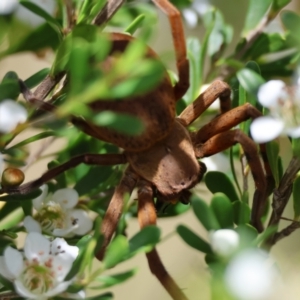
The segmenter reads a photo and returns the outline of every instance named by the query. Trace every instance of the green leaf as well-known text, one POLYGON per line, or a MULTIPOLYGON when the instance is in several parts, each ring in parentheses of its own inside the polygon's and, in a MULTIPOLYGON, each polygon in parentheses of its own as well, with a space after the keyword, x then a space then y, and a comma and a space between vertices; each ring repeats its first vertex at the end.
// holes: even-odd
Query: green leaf
POLYGON ((91 240, 93 238, 89 235, 85 235, 87 236, 84 236, 78 241, 76 245, 79 249, 79 252, 71 268, 71 269, 66 276, 64 280, 70 280, 75 277, 78 273, 81 267, 82 263, 84 259, 85 254, 85 250, 88 244, 91 240))
POLYGON ((31 200, 39 196, 42 192, 40 189, 36 189, 38 190, 35 190, 26 194, 14 195, 9 195, 2 194, 5 196, 0 196, 0 201, 10 202, 17 201, 24 201, 31 200))
POLYGON ((279 11, 284 7, 292 1, 290 0, 273 0, 272 8, 271 8, 274 14, 275 13, 279 11))
POLYGON ((239 248, 246 248, 246 249, 252 246, 256 245, 256 240, 258 236, 258 232, 257 231, 254 227, 249 224, 241 224, 235 229, 239 235, 239 248))
POLYGON ((111 242, 106 251, 105 254, 103 261, 103 266, 106 270, 113 267, 122 261, 123 261, 126 256, 128 256, 129 252, 129 245, 127 240, 125 236, 119 235, 111 242))
MULTIPOLYGON (((104 294, 91 297, 86 297, 83 299, 88 300, 112 300, 114 298, 112 293, 108 292, 104 294)), ((55 300, 66 300, 70 298, 65 298, 57 296, 57 297, 52 298, 55 300)))
POLYGON ((238 71, 237 73, 237 77, 240 83, 244 88, 246 91, 254 95, 256 95, 259 88, 265 81, 261 76, 252 70, 248 69, 249 68, 245 68, 243 69, 238 71))
POLYGON ((207 173, 204 179, 207 187, 212 193, 215 193, 219 192, 223 193, 229 198, 231 202, 238 200, 239 198, 233 185, 233 184, 227 175, 221 172, 217 171, 212 171, 207 173))
POLYGON ((24 81, 24 84, 30 89, 34 88, 36 86, 49 74, 50 70, 49 68, 44 68, 31 76, 24 81))
POLYGON ((78 193, 80 196, 86 194, 91 193, 95 187, 97 187, 102 183, 104 182, 112 175, 113 169, 111 166, 92 166, 94 167, 90 167, 88 172, 79 179, 77 180, 75 185, 74 188, 78 193))
POLYGON ((285 10, 280 13, 281 20, 283 25, 290 34, 292 44, 299 47, 300 37, 300 16, 294 12, 292 11, 285 10))
MULTIPOLYGON (((199 39, 195 38, 189 37, 187 41, 187 45, 189 64, 190 87, 184 97, 185 103, 189 104, 194 101, 199 94, 199 87, 201 79, 201 70, 203 66, 201 64, 201 45, 199 39)), ((185 108, 184 106, 182 110, 185 108)))
POLYGON ((233 210, 231 201, 229 200, 227 196, 222 193, 215 193, 213 197, 211 203, 211 207, 222 229, 223 228, 232 228, 233 226, 233 210))
POLYGON ((89 287, 89 289, 98 289, 107 288, 123 282, 127 280, 136 274, 136 269, 132 269, 132 270, 125 272, 113 275, 103 275, 96 278, 95 280, 101 282, 101 284, 102 285, 98 286, 89 287))
POLYGON ((183 225, 179 225, 176 230, 177 232, 180 236, 188 245, 197 250, 207 254, 211 254, 212 252, 210 245, 200 237, 191 230, 185 226, 183 225))
POLYGON ((56 132, 52 131, 47 131, 35 135, 18 143, 13 146, 9 148, 4 150, 4 154, 7 151, 24 146, 30 143, 46 138, 52 136, 56 136, 57 134, 56 132))
POLYGON ((2 82, 0 84, 0 101, 6 99, 17 99, 19 95, 20 91, 20 89, 18 81, 18 76, 15 72, 9 71, 11 72, 7 72, 3 78, 2 82))
POLYGON ((139 29, 143 23, 145 18, 145 16, 146 15, 142 14, 138 16, 137 16, 128 27, 124 30, 125 32, 131 34, 129 35, 133 35, 137 29, 139 29))
POLYGON ((178 216, 176 215, 180 215, 186 212, 190 209, 190 205, 183 204, 179 202, 174 205, 169 203, 165 206, 164 206, 162 210, 160 210, 157 212, 157 216, 160 218, 178 216))
POLYGON ((236 201, 232 203, 234 215, 234 223, 239 225, 240 224, 245 224, 250 222, 250 219, 251 211, 248 205, 244 202, 238 201, 236 201))
POLYGON ((191 201, 192 207, 195 214, 198 219, 207 230, 215 230, 220 229, 220 226, 213 211, 204 201, 197 197, 198 196, 193 195, 191 201))
POLYGON ((20 4, 37 15, 41 17, 47 21, 58 33, 61 33, 61 28, 62 30, 60 23, 59 24, 55 18, 54 18, 43 9, 39 6, 34 3, 27 0, 20 0, 20 4))
POLYGON ((258 25, 268 10, 268 9, 272 3, 273 0, 262 0, 258 1, 256 0, 250 0, 247 12, 245 24, 243 32, 244 37, 245 36, 258 25))
POLYGON ((269 164, 274 178, 276 187, 280 186, 279 185, 279 182, 281 177, 279 175, 278 163, 279 157, 279 143, 275 140, 268 143, 266 143, 266 151, 268 159, 269 164))
POLYGON ((129 242, 130 256, 134 255, 138 252, 147 252, 151 250, 159 241, 160 237, 160 229, 156 226, 152 225, 154 226, 149 226, 145 227, 130 239, 129 242))
POLYGON ((262 232, 262 233, 258 235, 255 241, 255 245, 259 246, 266 241, 274 234, 275 234, 278 228, 278 226, 273 226, 275 225, 268 227, 262 232))
POLYGON ((102 126, 113 129, 121 133, 124 133, 128 135, 137 135, 142 133, 144 129, 144 125, 140 118, 137 116, 126 114, 118 113, 110 111, 103 111, 95 116, 93 120, 93 122, 97 125, 102 126))
POLYGON ((300 177, 297 177, 294 182, 293 185, 293 199, 294 215, 294 219, 297 220, 299 219, 300 215, 300 177))

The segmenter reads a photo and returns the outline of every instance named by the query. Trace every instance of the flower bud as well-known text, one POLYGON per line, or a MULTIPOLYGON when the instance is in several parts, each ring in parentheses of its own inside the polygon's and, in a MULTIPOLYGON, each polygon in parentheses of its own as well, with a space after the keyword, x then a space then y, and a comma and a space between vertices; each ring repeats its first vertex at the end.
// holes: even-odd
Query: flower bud
POLYGON ((2 174, 1 183, 3 187, 11 187, 18 186, 23 182, 25 177, 24 173, 20 170, 16 168, 6 168, 3 172, 2 174))

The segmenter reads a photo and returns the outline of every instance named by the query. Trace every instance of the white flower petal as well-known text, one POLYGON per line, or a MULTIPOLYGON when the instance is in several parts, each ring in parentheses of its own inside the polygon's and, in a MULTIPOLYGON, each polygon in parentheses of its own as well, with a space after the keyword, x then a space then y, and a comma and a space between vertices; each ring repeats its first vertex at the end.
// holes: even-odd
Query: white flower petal
POLYGON ((30 216, 26 216, 24 219, 23 224, 24 222, 24 227, 25 227, 27 232, 36 232, 40 233, 42 232, 40 224, 30 216))
POLYGON ((251 249, 243 252, 236 256, 229 264, 225 272, 225 283, 232 294, 240 300, 258 300, 265 299, 269 295, 273 288, 273 283, 276 276, 275 270, 266 265, 267 253, 257 249, 251 249))
POLYGON ((4 256, 0 256, 0 275, 7 279, 12 280, 16 277, 9 271, 5 262, 5 260, 4 256))
POLYGON ((74 228, 70 226, 71 227, 68 227, 64 229, 57 228, 53 230, 52 234, 55 236, 60 237, 71 237, 75 235, 73 232, 74 228))
POLYGON ((74 261, 78 254, 79 250, 77 246, 71 246, 62 238, 55 238, 51 243, 51 252, 54 253, 61 253, 58 255, 62 256, 67 255, 65 256, 70 256, 74 261))
POLYGON ((42 295, 37 295, 32 293, 25 287, 21 281, 17 279, 17 280, 14 281, 14 285, 17 293, 22 296, 29 299, 36 299, 43 300, 48 298, 42 297, 42 295))
POLYGON ((278 99, 281 98, 286 98, 287 94, 285 90, 284 91, 285 85, 284 81, 279 80, 271 80, 264 84, 259 88, 258 95, 259 102, 265 107, 269 108, 272 107, 276 107, 278 103, 278 99))
POLYGON ((67 289, 68 287, 72 282, 73 281, 65 281, 60 283, 52 289, 46 292, 45 295, 48 299, 48 297, 52 297, 61 293, 67 289))
POLYGON ((58 203, 63 207, 68 209, 71 208, 75 207, 78 202, 79 195, 78 195, 77 191, 71 188, 63 188, 65 189, 60 189, 55 192, 52 197, 52 200, 58 203))
POLYGON ((73 230, 73 232, 77 235, 83 235, 87 233, 91 230, 92 230, 93 225, 93 221, 90 218, 87 212, 81 209, 75 209, 71 211, 71 219, 72 223, 76 222, 78 226, 76 226, 73 230))
POLYGON ((190 28, 193 28, 197 26, 198 21, 198 17, 195 11, 189 8, 187 8, 182 10, 182 14, 187 24, 190 28))
POLYGON ((9 246, 4 250, 4 257, 6 266, 8 270, 14 277, 15 278, 19 276, 23 269, 24 264, 23 263, 23 257, 21 253, 17 250, 9 246))
POLYGON ((10 14, 14 11, 17 6, 19 2, 16 0, 1 0, 0 3, 0 15, 5 15, 10 14))
MULTIPOLYGON (((31 26, 32 27, 36 27, 46 22, 45 19, 44 19, 33 13, 32 12, 21 5, 19 5, 17 10, 16 11, 15 16, 21 21, 31 26)), ((54 0, 30 0, 30 1, 44 9, 47 12, 51 15, 53 15, 55 11, 56 7, 56 1, 54 0)))
POLYGON ((234 251, 238 249, 239 243, 239 236, 237 232, 233 230, 229 229, 222 229, 212 232, 210 232, 209 237, 211 246, 213 251, 217 254, 225 257, 230 255, 234 253, 234 251))
POLYGON ((24 249, 25 257, 30 261, 34 260, 43 261, 49 256, 50 246, 50 242, 44 236, 39 233, 35 232, 30 232, 27 236, 25 242, 24 249))
POLYGON ((209 157, 206 157, 200 160, 206 165, 207 169, 207 171, 220 171, 226 173, 230 168, 230 164, 227 156, 222 153, 218 153, 209 157))
POLYGON ((270 141, 274 139, 280 135, 284 128, 284 124, 282 120, 273 118, 268 116, 263 116, 265 117, 259 117, 252 122, 250 126, 251 135, 254 141, 258 143, 264 143, 270 141))
POLYGON ((46 198, 48 193, 48 185, 43 184, 40 188, 42 191, 42 193, 36 198, 32 200, 33 205, 36 210, 40 210, 41 209, 46 198))
POLYGON ((293 138, 299 138, 300 136, 300 125, 299 127, 291 128, 287 128, 285 131, 287 135, 293 138))
POLYGON ((23 123, 26 121, 27 117, 27 112, 25 108, 14 100, 13 100, 8 99, 1 102, 0 103, 0 132, 6 133, 10 132, 15 129, 15 128, 19 123, 23 123))

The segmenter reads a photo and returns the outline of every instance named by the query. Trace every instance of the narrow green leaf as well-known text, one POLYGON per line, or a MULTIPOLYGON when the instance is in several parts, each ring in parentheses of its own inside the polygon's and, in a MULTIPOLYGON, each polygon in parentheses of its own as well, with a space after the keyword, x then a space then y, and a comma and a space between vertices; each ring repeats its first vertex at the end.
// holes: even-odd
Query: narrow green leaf
POLYGON ((216 193, 219 192, 223 193, 229 198, 231 202, 238 200, 239 198, 233 185, 233 184, 227 175, 221 172, 217 171, 212 171, 207 173, 204 179, 206 184, 208 188, 212 193, 216 193))
POLYGON ((294 219, 297 220, 299 219, 300 215, 300 177, 297 177, 293 184, 293 199, 294 215, 294 219))
POLYGON ((250 0, 248 8, 247 13, 243 34, 245 36, 247 35, 249 31, 253 30, 260 22, 266 13, 268 9, 272 3, 273 0, 263 0, 259 1, 255 0, 250 0))
POLYGON ((143 15, 142 13, 141 15, 137 16, 132 22, 125 30, 125 32, 130 34, 133 35, 138 28, 140 28, 144 21, 145 17, 144 13, 143 15))
POLYGON ((278 187, 280 179, 279 174, 278 164, 279 154, 279 143, 275 140, 268 143, 266 143, 266 151, 268 159, 269 164, 274 178, 276 187, 278 187))
POLYGON ((2 82, 0 84, 0 101, 6 99, 17 99, 18 95, 19 97, 20 90, 18 80, 18 76, 15 72, 9 71, 11 72, 7 72, 3 78, 2 82))
POLYGON ((188 56, 190 68, 189 71, 190 80, 190 84, 189 88, 187 92, 184 96, 185 104, 189 104, 194 101, 199 94, 199 88, 200 84, 199 83, 201 80, 201 70, 203 66, 201 66, 201 45, 199 39, 195 38, 189 37, 187 41, 188 56))
POLYGON ((132 269, 132 270, 117 274, 113 275, 103 275, 96 278, 95 280, 101 282, 101 286, 97 286, 89 287, 89 289, 94 289, 92 290, 98 289, 107 288, 123 282, 127 280, 136 274, 137 269, 132 269))
POLYGON ((290 34, 288 42, 289 43, 295 46, 299 47, 300 37, 300 16, 294 12, 292 11, 285 10, 280 13, 280 15, 282 23, 285 28, 289 33, 290 34))
POLYGON ((193 195, 191 201, 192 207, 195 214, 198 219, 207 230, 215 230, 220 229, 220 226, 215 215, 213 211, 204 201, 197 197, 198 196, 193 195))
POLYGON ((34 88, 36 86, 49 74, 50 70, 49 68, 44 68, 31 76, 24 81, 25 85, 30 89, 34 88))
POLYGON ((197 250, 207 254, 211 254, 212 252, 210 245, 200 237, 187 227, 183 225, 179 225, 176 230, 177 232, 180 236, 188 245, 197 250))
POLYGON ((229 200, 227 196, 221 193, 215 193, 213 197, 211 203, 211 207, 222 229, 223 228, 232 228, 233 226, 233 210, 231 201, 229 200))
POLYGON ((240 83, 244 88, 246 91, 254 95, 256 95, 259 88, 265 81, 261 76, 252 70, 248 69, 249 68, 245 68, 240 70, 237 72, 237 77, 240 83))
POLYGON ((93 238, 89 235, 85 235, 87 236, 84 236, 78 241, 76 245, 79 249, 79 253, 72 265, 71 269, 66 276, 64 280, 70 280, 75 277, 78 273, 81 267, 82 263, 84 259, 85 254, 85 250, 88 244, 91 240, 93 238))
POLYGON ((20 4, 37 15, 41 17, 47 21, 56 31, 60 33, 62 28, 61 27, 60 23, 43 9, 39 6, 34 3, 27 0, 20 0, 20 4))
POLYGON ((106 270, 113 267, 120 262, 123 261, 126 256, 128 256, 129 252, 129 246, 126 237, 119 235, 111 242, 106 251, 105 254, 103 261, 103 266, 106 270))
POLYGON ((4 194, 0 196, 0 201, 10 202, 15 201, 24 201, 31 200, 39 196, 42 192, 40 189, 38 189, 26 194, 14 195, 6 195, 4 194))
POLYGON ((105 111, 96 115, 93 120, 95 124, 113 129, 121 133, 124 133, 130 135, 137 135, 144 131, 144 125, 139 117, 137 116, 125 114, 122 114, 110 111, 105 111))
POLYGON ((129 242, 130 255, 135 254, 140 251, 148 251, 152 249, 159 241, 160 237, 160 229, 156 226, 148 226, 146 227, 145 227, 130 239, 129 242))
POLYGON ((7 151, 24 146, 30 143, 46 138, 52 136, 56 136, 57 134, 56 132, 52 131, 46 131, 33 136, 20 142, 9 148, 4 150, 4 154, 7 151))
POLYGON ((273 0, 272 9, 273 13, 275 13, 279 11, 284 7, 292 1, 290 0, 273 0))

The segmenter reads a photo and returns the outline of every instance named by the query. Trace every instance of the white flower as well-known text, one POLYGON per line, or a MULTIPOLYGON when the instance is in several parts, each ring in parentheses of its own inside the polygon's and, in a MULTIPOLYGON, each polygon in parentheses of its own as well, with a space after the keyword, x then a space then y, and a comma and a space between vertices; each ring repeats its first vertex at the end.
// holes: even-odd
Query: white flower
POLYGON ((75 246, 70 246, 61 238, 56 238, 52 243, 40 234, 35 232, 30 232, 25 241, 24 252, 21 252, 9 246, 4 251, 4 256, 0 256, 0 274, 14 283, 16 292, 23 297, 30 299, 37 299, 44 300, 59 294, 65 291, 71 283, 71 281, 63 281, 70 270, 74 261, 78 254, 78 248, 75 246))
POLYGON ((206 157, 200 160, 206 165, 207 168, 207 171, 220 171, 226 173, 230 169, 230 165, 228 157, 224 154, 222 153, 218 153, 209 157, 206 157))
POLYGON ((225 283, 229 291, 239 300, 262 300, 269 296, 272 291, 277 275, 274 268, 271 267, 267 264, 268 254, 262 250, 256 249, 248 249, 235 256, 229 264, 225 272, 225 283))
POLYGON ((75 206, 77 205, 79 196, 76 190, 70 188, 58 189, 53 195, 48 193, 48 186, 45 185, 41 187, 43 191, 40 196, 33 200, 33 205, 37 212, 33 219, 31 216, 27 216, 24 220, 24 225, 28 232, 41 232, 42 230, 55 236, 59 236, 70 237, 76 235, 84 235, 92 229, 93 223, 84 209, 76 209, 75 206))
POLYGON ((261 104, 269 109, 271 115, 259 117, 253 121, 250 128, 253 139, 259 143, 264 143, 272 140, 282 134, 285 134, 293 138, 300 137, 300 86, 298 85, 294 88, 289 88, 280 80, 271 80, 261 86, 258 92, 258 99, 261 104))
POLYGON ((219 229, 221 230, 211 231, 209 234, 209 238, 211 246, 212 249, 214 253, 220 256, 227 257, 233 254, 237 249, 239 245, 239 236, 237 232, 233 230, 229 229, 219 229))
POLYGON ((8 133, 15 129, 16 127, 19 123, 23 123, 26 121, 27 117, 27 112, 25 108, 21 105, 15 101, 10 99, 7 99, 0 102, 0 133, 8 133))
MULTIPOLYGON (((40 17, 21 5, 19 5, 15 13, 16 18, 32 27, 36 27, 46 22, 45 19, 44 19, 40 17)), ((37 5, 47 12, 49 14, 53 16, 56 8, 56 1, 54 0, 31 0, 29 1, 37 5)))
POLYGON ((11 14, 15 9, 18 5, 18 0, 0 0, 0 15, 4 15, 11 14))
POLYGON ((204 15, 212 6, 209 2, 208 0, 195 0, 191 3, 190 7, 185 8, 182 10, 182 14, 187 24, 190 28, 192 28, 196 27, 198 22, 198 18, 204 15))

